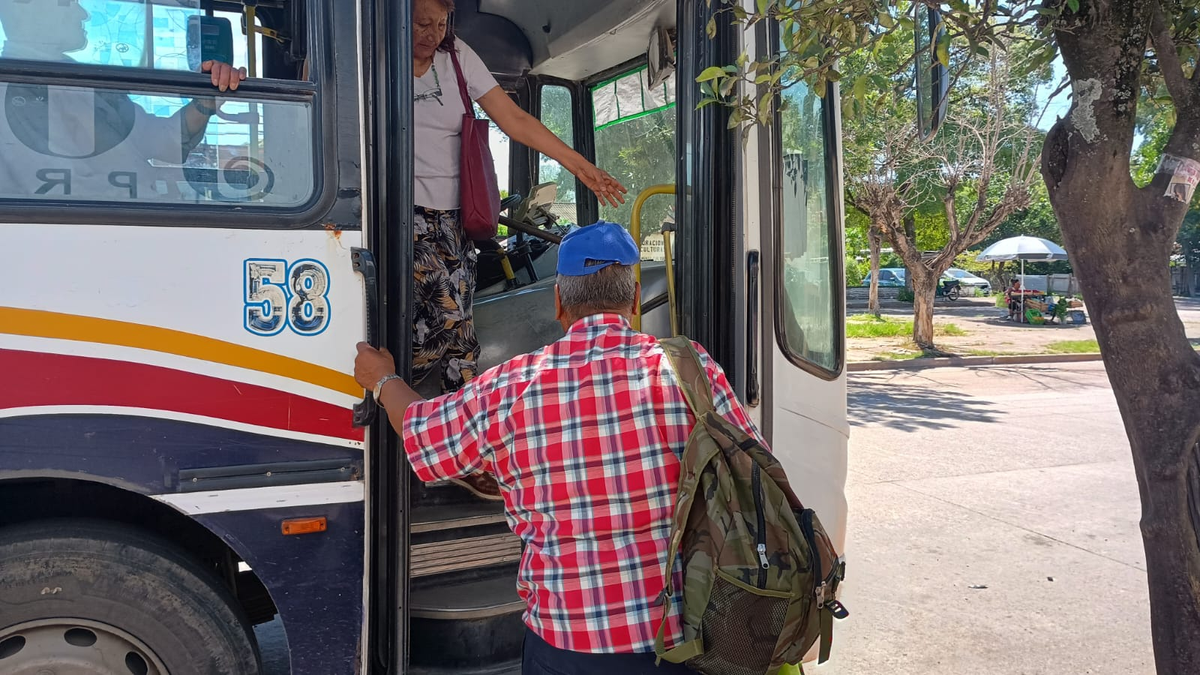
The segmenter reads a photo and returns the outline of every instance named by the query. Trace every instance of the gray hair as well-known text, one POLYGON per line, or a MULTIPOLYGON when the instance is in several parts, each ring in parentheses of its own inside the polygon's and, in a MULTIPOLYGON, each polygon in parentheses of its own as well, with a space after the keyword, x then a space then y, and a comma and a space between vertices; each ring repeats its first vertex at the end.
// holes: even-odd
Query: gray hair
POLYGON ((584 276, 556 276, 562 307, 567 310, 605 311, 610 310, 624 312, 632 308, 636 294, 636 282, 633 266, 612 264, 596 273, 584 276))

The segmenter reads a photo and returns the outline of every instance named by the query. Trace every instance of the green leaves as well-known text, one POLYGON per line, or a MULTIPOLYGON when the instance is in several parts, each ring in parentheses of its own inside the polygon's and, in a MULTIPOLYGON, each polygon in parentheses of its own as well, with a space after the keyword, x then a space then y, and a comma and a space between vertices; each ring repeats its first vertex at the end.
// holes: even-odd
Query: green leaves
POLYGON ((950 38, 949 34, 943 32, 938 38, 935 49, 935 55, 939 63, 944 67, 949 68, 950 64, 950 38))
POLYGON ((713 66, 705 69, 696 79, 697 82, 705 82, 715 80, 724 77, 726 74, 725 68, 718 66, 713 66))

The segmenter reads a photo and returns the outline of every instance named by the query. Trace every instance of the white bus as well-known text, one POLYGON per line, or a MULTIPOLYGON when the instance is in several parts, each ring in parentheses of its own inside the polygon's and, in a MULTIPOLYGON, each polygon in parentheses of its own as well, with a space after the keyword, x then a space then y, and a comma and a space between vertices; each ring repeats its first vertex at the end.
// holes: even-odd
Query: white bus
MULTIPOLYGON (((274 621, 287 640, 284 671, 296 675, 517 672, 523 611, 513 583, 521 549, 497 506, 450 487, 427 487, 414 480, 390 433, 351 376, 355 342, 367 338, 405 356, 410 336, 412 183, 410 6, 398 0, 0 0, 0 479, 0 673, 84 672, 248 675, 263 672, 254 626, 274 621), (240 90, 217 95, 195 64, 215 50, 252 71, 240 90), (179 132, 192 105, 221 107, 196 134, 179 132)), ((847 436, 838 93, 836 83, 820 98, 800 84, 788 91, 798 118, 755 130, 744 145, 718 105, 696 111, 699 72, 742 53, 765 54, 779 45, 766 26, 747 32, 719 23, 713 40, 703 30, 716 7, 703 0, 459 0, 453 24, 519 104, 637 194, 648 190, 637 220, 658 224, 671 209, 678 225, 665 261, 644 263, 643 329, 663 336, 675 329, 701 342, 725 368, 807 505, 815 508, 839 544, 844 540, 847 436), (662 58, 664 40, 674 45, 675 60, 662 58)), ((481 242, 476 318, 486 367, 559 338, 552 302, 554 241, 571 223, 634 222, 633 204, 604 209, 560 167, 515 143, 497 139, 497 164, 511 194, 531 196, 508 213, 521 227, 502 242, 481 242), (556 181, 551 201, 534 187, 556 181)))

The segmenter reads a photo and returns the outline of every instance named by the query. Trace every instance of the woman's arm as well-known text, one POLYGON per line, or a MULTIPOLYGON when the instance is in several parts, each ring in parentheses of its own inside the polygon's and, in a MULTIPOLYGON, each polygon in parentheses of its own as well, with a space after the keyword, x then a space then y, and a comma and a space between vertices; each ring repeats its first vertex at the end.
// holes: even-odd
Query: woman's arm
POLYGON ((565 144, 538 120, 517 106, 500 87, 495 87, 478 99, 479 104, 491 119, 511 138, 557 161, 596 194, 601 203, 615 207, 625 202, 623 195, 627 192, 626 188, 610 175, 592 164, 577 152, 565 144))

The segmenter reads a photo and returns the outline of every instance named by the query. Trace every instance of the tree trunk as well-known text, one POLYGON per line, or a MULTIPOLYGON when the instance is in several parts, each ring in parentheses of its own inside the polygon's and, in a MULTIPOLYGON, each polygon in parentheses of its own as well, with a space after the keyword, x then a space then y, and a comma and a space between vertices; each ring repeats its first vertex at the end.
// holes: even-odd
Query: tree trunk
MULTIPOLYGON (((903 223, 904 227, 904 235, 908 241, 913 242, 914 248, 916 245, 915 216, 910 213, 904 217, 903 223)), ((905 288, 914 292, 913 278, 911 265, 906 262, 906 269, 905 288)))
POLYGON ((881 315, 879 297, 880 254, 882 235, 880 229, 873 224, 868 230, 868 237, 870 261, 870 282, 868 311, 878 319, 881 315))
MULTIPOLYGON (((1164 196, 1171 176, 1160 173, 1147 188, 1137 189, 1130 177, 1129 155, 1132 146, 1141 66, 1147 41, 1151 5, 1144 0, 1084 0, 1078 21, 1087 29, 1055 31, 1075 92, 1072 112, 1049 132, 1043 156, 1043 175, 1081 286, 1132 450, 1142 502, 1141 528, 1146 556, 1155 658, 1159 675, 1181 675, 1200 672, 1200 360, 1190 345, 1172 297, 1169 256, 1188 205, 1164 196)), ((1200 121, 1188 106, 1179 107, 1177 127, 1165 150, 1175 156, 1200 160, 1200 121)))
POLYGON ((940 275, 934 274, 923 266, 910 266, 907 278, 911 281, 914 295, 914 325, 913 340, 923 351, 934 351, 934 326, 933 321, 937 282, 940 275))

